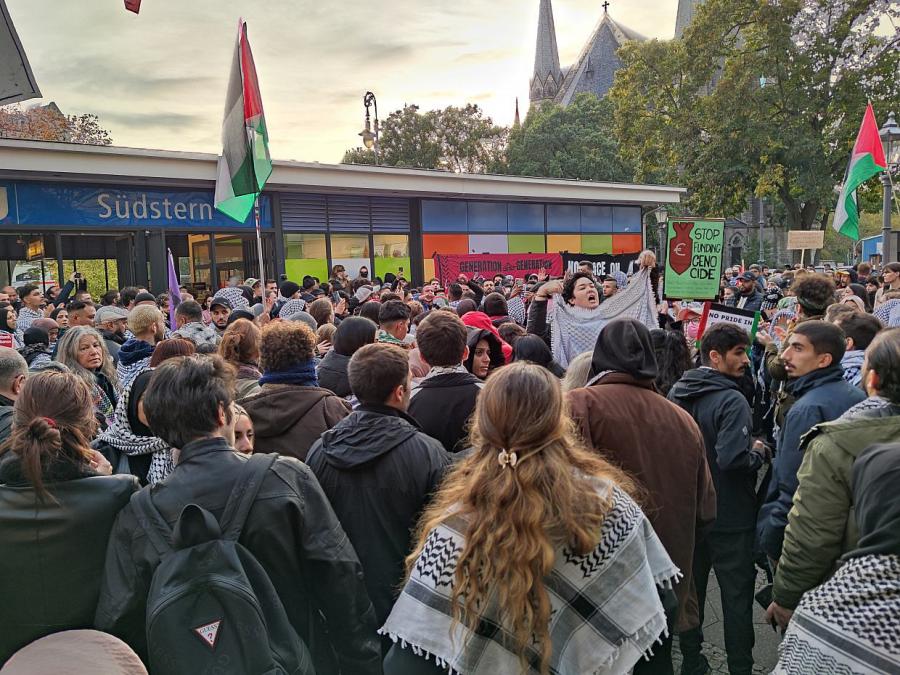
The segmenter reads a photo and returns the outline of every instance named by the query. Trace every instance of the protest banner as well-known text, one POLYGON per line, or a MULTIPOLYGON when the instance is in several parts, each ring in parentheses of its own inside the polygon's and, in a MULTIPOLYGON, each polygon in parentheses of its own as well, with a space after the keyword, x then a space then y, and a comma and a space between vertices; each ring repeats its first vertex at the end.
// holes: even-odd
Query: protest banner
POLYGON ((542 269, 552 276, 562 276, 563 270, 560 253, 548 253, 546 254, 486 254, 452 255, 435 254, 433 258, 435 263, 435 273, 443 285, 454 282, 460 274, 464 274, 470 279, 477 276, 489 278, 496 274, 510 275, 516 278, 523 278, 532 273, 539 273, 542 269))
POLYGON ((738 325, 748 333, 752 344, 757 331, 760 319, 760 313, 719 304, 707 301, 704 305, 697 334, 698 345, 707 328, 719 323, 729 322, 738 325))
POLYGON ((0 347, 15 348, 13 334, 8 332, 0 332, 0 347))
POLYGON ((818 230, 802 231, 792 230, 788 232, 786 250, 801 250, 820 249, 824 247, 824 230, 818 230))
POLYGON ((563 273, 569 272, 573 273, 578 272, 579 263, 583 261, 590 262, 593 266, 593 273, 596 277, 601 278, 619 272, 629 275, 639 269, 638 260, 641 253, 626 254, 622 255, 602 254, 562 253, 563 273))
POLYGON ((719 296, 719 283, 722 273, 724 242, 724 220, 697 219, 682 218, 668 220, 666 262, 664 276, 664 295, 668 299, 713 300, 719 296))

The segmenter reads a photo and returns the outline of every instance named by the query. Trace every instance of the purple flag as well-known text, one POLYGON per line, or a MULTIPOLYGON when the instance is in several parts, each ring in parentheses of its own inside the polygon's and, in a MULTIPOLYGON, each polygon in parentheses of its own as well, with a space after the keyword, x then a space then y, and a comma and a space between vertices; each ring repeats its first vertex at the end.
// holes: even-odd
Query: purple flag
POLYGON ((176 307, 181 303, 180 288, 179 280, 175 270, 172 252, 168 248, 168 276, 169 298, 169 309, 170 327, 172 331, 177 330, 176 318, 175 317, 176 307))

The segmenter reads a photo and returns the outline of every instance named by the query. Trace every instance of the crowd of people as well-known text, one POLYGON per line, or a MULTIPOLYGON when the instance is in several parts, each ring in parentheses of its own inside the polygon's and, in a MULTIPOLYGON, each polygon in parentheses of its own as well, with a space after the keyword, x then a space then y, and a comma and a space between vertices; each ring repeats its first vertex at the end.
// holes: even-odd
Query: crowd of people
POLYGON ((182 286, 178 301, 131 286, 94 298, 76 274, 62 288, 6 287, 0 293, 0 331, 11 335, 0 351, 0 661, 4 673, 37 673, 47 654, 72 651, 99 664, 130 663, 123 673, 270 672, 410 675, 444 673, 672 673, 676 635, 684 675, 709 672, 702 631, 711 572, 720 587, 729 673, 752 673, 755 600, 783 635, 777 673, 900 672, 900 462, 900 263, 824 272, 801 268, 725 270, 720 301, 762 315, 754 335, 727 321, 700 328, 700 305, 666 300, 654 254, 643 252, 632 274, 598 275, 589 261, 560 280, 541 274, 432 280, 418 288, 391 274, 371 279, 366 268, 353 280, 339 264, 327 280, 237 280, 209 295, 182 286), (82 645, 101 645, 86 657, 82 645))

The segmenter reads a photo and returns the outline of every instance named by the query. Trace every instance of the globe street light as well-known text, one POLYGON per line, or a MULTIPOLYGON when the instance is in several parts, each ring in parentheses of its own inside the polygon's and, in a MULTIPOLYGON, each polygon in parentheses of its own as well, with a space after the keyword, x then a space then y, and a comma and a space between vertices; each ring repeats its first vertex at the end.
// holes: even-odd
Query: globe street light
POLYGON ((375 95, 371 91, 367 91, 364 96, 365 118, 365 124, 364 128, 359 134, 362 138, 365 148, 375 151, 376 164, 380 164, 379 129, 379 121, 377 109, 377 101, 375 95), (370 107, 374 107, 374 112, 375 118, 373 131, 370 118, 370 107))
POLYGON ((891 220, 892 194, 892 188, 891 173, 900 167, 900 128, 895 119, 895 112, 890 112, 887 120, 880 130, 879 135, 883 145, 886 162, 886 168, 882 175, 882 183, 884 192, 883 203, 882 252, 882 263, 892 262, 897 253, 893 248, 891 220))

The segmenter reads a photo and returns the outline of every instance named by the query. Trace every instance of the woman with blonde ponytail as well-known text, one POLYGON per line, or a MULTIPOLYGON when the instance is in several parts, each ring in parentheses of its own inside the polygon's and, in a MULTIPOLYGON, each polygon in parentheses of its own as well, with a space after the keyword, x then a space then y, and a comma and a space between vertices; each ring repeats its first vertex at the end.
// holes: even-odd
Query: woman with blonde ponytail
POLYGON ((110 476, 112 468, 101 454, 89 448, 98 423, 94 415, 94 395, 88 384, 76 374, 46 370, 27 379, 15 404, 11 436, 0 448, 0 574, 0 663, 4 662, 18 649, 39 637, 59 631, 92 627, 109 534, 117 514, 140 486, 133 476, 110 476))
POLYGON ((237 374, 235 388, 235 400, 239 401, 260 391, 259 379, 262 375, 258 368, 261 331, 253 322, 246 319, 238 319, 229 326, 224 333, 218 348, 219 354, 223 359, 237 368, 237 374))
POLYGON ((530 673, 571 675, 627 672, 666 631, 666 616, 659 595, 679 574, 637 504, 628 496, 634 486, 621 472, 580 446, 564 406, 559 380, 539 365, 517 362, 495 371, 479 395, 471 435, 472 452, 450 473, 421 520, 417 547, 408 559, 407 581, 381 633, 396 642, 385 660, 385 675, 439 672, 492 675, 530 673))

